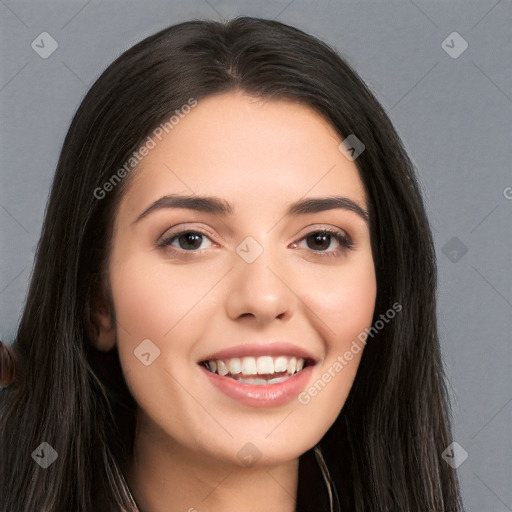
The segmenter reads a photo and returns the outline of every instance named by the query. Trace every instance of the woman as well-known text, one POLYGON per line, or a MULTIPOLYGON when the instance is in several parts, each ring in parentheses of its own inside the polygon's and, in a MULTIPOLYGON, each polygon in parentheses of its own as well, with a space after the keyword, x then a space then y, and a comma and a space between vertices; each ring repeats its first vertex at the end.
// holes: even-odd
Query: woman
POLYGON ((452 440, 435 317, 436 269, 431 235, 412 166, 386 114, 355 72, 323 42, 279 22, 241 17, 229 22, 192 21, 168 28, 144 40, 120 56, 93 85, 73 119, 58 164, 24 313, 12 349, 16 362, 16 379, 0 394, 0 504, 10 512, 34 510, 247 511, 460 511, 457 477, 440 455, 452 440))

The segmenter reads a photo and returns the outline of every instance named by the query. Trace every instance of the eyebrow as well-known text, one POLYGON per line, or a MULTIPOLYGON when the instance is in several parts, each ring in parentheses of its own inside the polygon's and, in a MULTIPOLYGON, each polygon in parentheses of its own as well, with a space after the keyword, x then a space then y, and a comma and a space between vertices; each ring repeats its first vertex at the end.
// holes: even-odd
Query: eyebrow
POLYGON ((305 199, 300 200, 290 205, 285 215, 294 215, 316 213, 333 209, 342 209, 354 212, 362 218, 367 224, 369 220, 369 215, 367 210, 362 207, 353 200, 349 198, 340 196, 329 196, 329 197, 305 199))
MULTIPOLYGON (((154 211, 167 208, 183 208, 225 216, 233 214, 234 208, 226 201, 216 197, 192 195, 194 196, 167 195, 162 197, 153 203, 142 212, 133 223, 136 223, 154 211)), ((368 211, 362 207, 353 200, 349 198, 340 196, 329 196, 329 197, 301 199, 288 206, 285 216, 299 215, 317 213, 333 209, 342 209, 354 212, 358 215, 367 223, 369 219, 368 211)))

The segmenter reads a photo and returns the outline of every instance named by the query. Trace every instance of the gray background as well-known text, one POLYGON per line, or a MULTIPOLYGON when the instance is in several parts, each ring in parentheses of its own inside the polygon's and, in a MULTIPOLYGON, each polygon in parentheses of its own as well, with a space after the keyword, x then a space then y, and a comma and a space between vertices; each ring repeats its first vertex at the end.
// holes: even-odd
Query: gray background
POLYGON ((112 59, 143 38, 167 26, 196 17, 220 19, 242 14, 278 19, 316 35, 338 49, 359 72, 387 110, 418 169, 434 233, 439 267, 439 316, 441 340, 453 405, 454 438, 470 455, 458 468, 467 511, 512 511, 511 430, 512 396, 510 331, 512 327, 511 218, 512 200, 511 145, 512 96, 511 51, 512 1, 318 1, 308 0, 258 1, 199 0, 189 1, 30 1, 0 0, 1 51, 0 100, 2 127, 0 134, 0 338, 10 341, 15 332, 33 262, 33 249, 39 237, 47 196, 63 139, 73 114, 86 91, 112 59), (42 46, 39 35, 46 31, 58 42, 58 49, 45 60, 31 47, 33 41, 42 46), (465 43, 456 36, 441 44, 455 30, 469 45, 459 57, 465 43))

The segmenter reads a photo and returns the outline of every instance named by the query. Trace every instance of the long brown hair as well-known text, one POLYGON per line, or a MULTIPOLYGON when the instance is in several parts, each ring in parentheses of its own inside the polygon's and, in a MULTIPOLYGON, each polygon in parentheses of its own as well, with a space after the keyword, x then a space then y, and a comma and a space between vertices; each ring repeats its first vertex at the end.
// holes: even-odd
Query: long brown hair
MULTIPOLYGON (((27 299, 12 350, 16 358, 15 380, 0 393, 0 505, 8 512, 82 512, 130 509, 131 504, 122 474, 132 453, 137 405, 126 386, 116 349, 106 354, 91 347, 91 298, 103 281, 116 207, 130 176, 98 200, 95 193, 124 163, 154 128, 193 97, 197 99, 237 89, 257 97, 292 99, 314 108, 332 124, 342 139, 354 133, 366 149, 355 161, 369 201, 370 231, 378 288, 374 320, 396 302, 403 306, 401 313, 374 336, 365 349, 351 392, 338 418, 319 443, 344 511, 457 511, 461 509, 456 473, 440 456, 451 441, 448 402, 439 347, 436 320, 436 264, 431 234, 413 168, 387 115, 357 74, 329 46, 297 29, 275 21, 242 17, 227 22, 193 21, 169 27, 135 45, 111 64, 90 89, 75 115, 64 142, 50 196, 27 299), (35 463, 31 453, 45 441, 58 453, 58 461, 45 469, 35 463)), ((308 481, 307 453, 300 460, 297 511, 322 509, 317 497, 324 492, 317 481, 308 481)))

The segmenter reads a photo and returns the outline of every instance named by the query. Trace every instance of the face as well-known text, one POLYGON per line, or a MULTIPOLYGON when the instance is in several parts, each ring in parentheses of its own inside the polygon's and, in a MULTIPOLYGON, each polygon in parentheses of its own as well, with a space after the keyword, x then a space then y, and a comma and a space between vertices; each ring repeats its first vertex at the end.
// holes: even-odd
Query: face
MULTIPOLYGON (((368 204, 356 166, 337 149, 341 141, 330 124, 308 107, 287 101, 261 101, 241 94, 231 93, 205 98, 148 152, 133 175, 117 211, 109 267, 111 293, 116 320, 115 337, 126 382, 139 406, 139 429, 152 434, 166 450, 179 450, 192 456, 242 465, 249 459, 264 465, 295 459, 317 443, 336 419, 351 388, 363 350, 352 350, 358 335, 371 324, 377 290, 368 225, 364 213, 368 204)), ((102 319, 103 334, 109 321, 102 319)))

